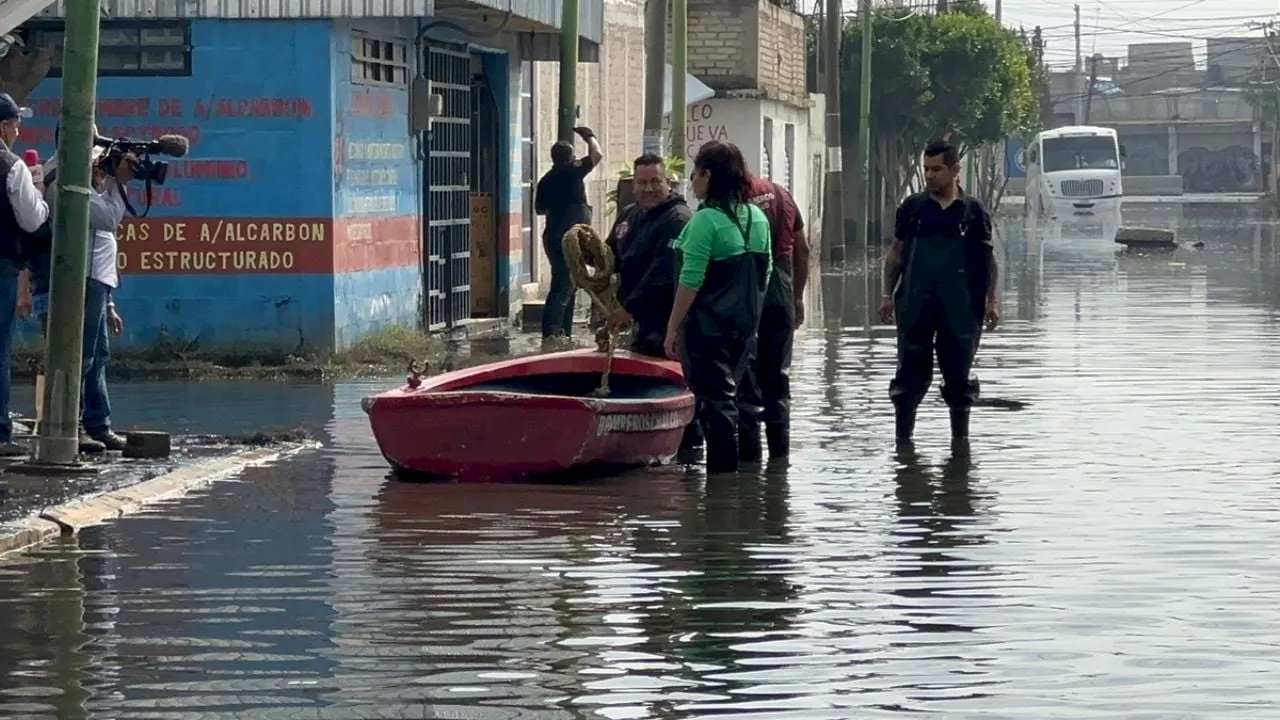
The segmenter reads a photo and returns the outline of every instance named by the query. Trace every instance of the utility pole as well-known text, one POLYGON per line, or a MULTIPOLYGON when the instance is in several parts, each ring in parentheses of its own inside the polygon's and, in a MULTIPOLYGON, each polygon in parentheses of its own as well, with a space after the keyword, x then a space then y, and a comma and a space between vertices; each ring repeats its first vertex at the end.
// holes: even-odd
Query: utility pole
POLYGON ((579 0, 563 0, 562 15, 560 32, 559 65, 559 93, 558 140, 572 142, 574 137, 573 129, 577 124, 576 81, 579 53, 579 0))
POLYGON ((1086 90, 1084 117, 1083 125, 1088 125, 1091 117, 1092 103, 1092 99, 1097 80, 1097 66, 1098 56, 1095 54, 1089 58, 1089 75, 1088 86, 1086 90))
POLYGON ((863 253, 864 267, 867 279, 871 277, 870 258, 870 204, 872 195, 870 177, 871 135, 870 131, 871 113, 871 101, 873 29, 872 0, 862 0, 860 4, 861 41, 859 117, 858 150, 859 172, 859 195, 857 199, 860 205, 859 238, 863 253))
POLYGON ((1083 72, 1082 47, 1081 20, 1081 9, 1079 3, 1074 6, 1074 29, 1075 55, 1074 70, 1078 73, 1083 72))
POLYGON ((89 236, 89 195, 92 184, 91 158, 98 61, 100 0, 87 0, 66 4, 59 154, 60 162, 52 252, 50 300, 46 338, 46 377, 43 418, 36 447, 35 464, 76 467, 79 455, 78 436, 82 382, 82 353, 86 282, 87 246, 85 241, 89 236))
POLYGON ((842 27, 841 0, 827 0, 825 7, 821 54, 824 61, 825 103, 826 180, 823 206, 820 258, 823 263, 842 262, 845 258, 845 201, 843 183, 843 170, 841 110, 840 45, 842 27))
POLYGON ((994 17, 998 24, 1002 19, 1002 0, 994 0, 994 17))
MULTIPOLYGON (((688 31, 688 13, 687 0, 672 0, 672 16, 671 20, 672 38, 672 86, 671 90, 672 102, 671 116, 670 157, 685 159, 685 166, 691 160, 686 157, 687 140, 686 129, 689 114, 687 104, 687 84, 688 64, 687 53, 688 31)), ((683 194, 685 186, 685 179, 689 174, 686 166, 678 178, 679 190, 683 194)))
MULTIPOLYGON (((644 119, 643 153, 662 154, 662 134, 664 114, 663 106, 665 85, 667 8, 668 0, 648 0, 646 7, 645 25, 646 65, 644 119)), ((678 81, 673 73, 673 82, 678 81)))
POLYGON ((1084 93, 1081 87, 1083 76, 1082 37, 1081 30, 1081 11, 1078 3, 1074 7, 1074 18, 1075 61, 1073 66, 1072 85, 1075 89, 1073 105, 1074 124, 1081 124, 1084 113, 1083 103, 1084 93))

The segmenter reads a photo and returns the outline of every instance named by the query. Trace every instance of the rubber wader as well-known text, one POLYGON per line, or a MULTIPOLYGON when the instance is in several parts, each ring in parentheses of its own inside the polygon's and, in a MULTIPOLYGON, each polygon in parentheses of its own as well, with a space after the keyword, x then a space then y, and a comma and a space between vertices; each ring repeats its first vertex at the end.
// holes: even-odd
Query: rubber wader
POLYGON ((795 323, 794 278, 792 260, 789 256, 774 259, 774 271, 770 278, 758 329, 756 346, 747 373, 739 387, 739 445, 740 459, 745 462, 759 462, 762 455, 760 427, 763 422, 770 458, 783 458, 789 456, 790 406, 790 384, 789 373, 792 357, 795 323))
POLYGON ((917 408, 927 393, 932 382, 933 356, 936 351, 943 382, 941 394, 950 411, 952 436, 958 439, 967 438, 970 409, 979 396, 978 381, 970 375, 981 333, 985 297, 973 291, 985 286, 985 269, 971 265, 963 225, 958 236, 934 234, 913 236, 904 247, 904 273, 894 296, 897 331, 897 370, 890 386, 890 395, 895 407, 897 438, 902 441, 912 439, 917 408), (976 271, 983 273, 982 279, 972 276, 976 271))
MULTIPOLYGON (((748 251, 736 256, 710 261, 704 281, 683 324, 680 351, 686 380, 696 399, 696 421, 705 439, 707 473, 736 473, 739 464, 737 387, 747 370, 758 327, 767 286, 768 254, 748 251)), ((745 248, 749 248, 750 224, 744 227, 730 214, 742 235, 745 248)))

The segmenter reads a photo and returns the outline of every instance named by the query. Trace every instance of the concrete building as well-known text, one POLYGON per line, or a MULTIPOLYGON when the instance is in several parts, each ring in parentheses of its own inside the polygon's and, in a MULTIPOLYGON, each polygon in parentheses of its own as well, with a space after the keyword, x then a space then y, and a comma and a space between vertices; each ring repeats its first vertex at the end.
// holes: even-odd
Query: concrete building
MULTIPOLYGON (((482 317, 506 321, 519 307, 527 257, 522 237, 523 97, 530 63, 556 58, 561 0, 366 0, 349 3, 236 1, 217 3, 180 3, 107 0, 101 40, 98 124, 103 134, 146 138, 178 131, 192 140, 189 156, 172 162, 167 183, 155 188, 151 214, 127 220, 121 233, 119 305, 127 323, 123 346, 145 346, 163 337, 192 346, 300 352, 339 350, 369 332, 397 324, 441 331, 482 317), (443 111, 425 122, 431 95, 439 96, 443 111)), ((24 143, 50 155, 61 83, 56 70, 28 99, 37 114, 24 128, 24 143)), ((584 64, 599 62, 603 28, 603 0, 581 0, 580 53, 584 64)), ((61 3, 25 27, 36 41, 61 42, 61 3)), ((144 207, 140 188, 134 188, 133 204, 144 207)))
MULTIPOLYGON (((1051 74, 1054 126, 1087 123, 1116 128, 1127 155, 1124 170, 1127 194, 1144 194, 1144 187, 1163 193, 1253 193, 1263 191, 1271 146, 1245 88, 1260 70, 1266 43, 1259 38, 1220 38, 1207 41, 1206 61, 1198 65, 1191 42, 1145 43, 1130 45, 1123 68, 1117 58, 1099 58, 1098 81, 1089 95, 1087 75, 1075 71, 1051 74)), ((1007 166, 1016 178, 1021 175, 1016 156, 1020 144, 1012 144, 1007 166)))
MULTIPOLYGON (((359 0, 345 4, 248 0, 213 3, 107 0, 101 40, 98 125, 104 135, 146 138, 177 131, 192 140, 189 156, 172 162, 167 183, 153 188, 152 209, 145 217, 127 219, 121 233, 119 307, 128 322, 120 346, 148 346, 160 339, 194 347, 298 353, 338 351, 371 332, 397 325, 439 332, 483 320, 505 325, 520 315, 523 304, 543 295, 549 279, 532 194, 557 133, 559 0, 359 0), (427 118, 433 95, 442 105, 441 115, 427 118)), ((690 107, 687 154, 713 136, 739 143, 753 167, 792 188, 802 208, 813 208, 814 182, 809 99, 805 91, 803 19, 782 0, 690 0, 689 71, 715 89, 716 98, 690 107)), ((598 131, 606 158, 588 185, 598 228, 608 229, 605 194, 642 146, 644 87, 644 0, 581 0, 578 119, 598 131)), ((28 98, 37 115, 24 128, 24 145, 50 155, 61 90, 58 68, 28 98)), ((62 2, 23 26, 32 42, 60 43, 62 2)), ((139 211, 146 205, 141 187, 130 196, 139 211)))
MULTIPOLYGON (((784 0, 689 0, 688 74, 713 89, 715 97, 689 105, 684 153, 689 166, 702 144, 713 139, 739 144, 750 167, 790 188, 811 227, 820 227, 817 199, 821 197, 822 115, 810 122, 813 100, 806 91, 804 19, 784 0)), ((615 187, 620 172, 628 171, 643 145, 644 85, 644 0, 606 0, 600 63, 579 67, 578 84, 579 118, 599 133, 605 156, 603 166, 588 178, 588 198, 595 209, 595 225, 604 232, 611 226, 613 209, 606 204, 605 195, 615 187)), ((525 300, 545 297, 550 271, 540 249, 542 218, 531 216, 533 185, 549 165, 548 150, 556 138, 558 63, 537 63, 532 71, 532 92, 523 98, 529 115, 537 118, 528 140, 522 189, 526 220, 521 230, 526 249, 541 259, 530 264, 523 278, 525 300)))
MULTIPOLYGON (((806 89, 805 57, 801 51, 806 41, 804 19, 792 9, 770 0, 689 0, 689 72, 716 91, 716 97, 688 107, 685 154, 689 167, 701 146, 711 140, 732 142, 741 148, 750 169, 789 188, 802 211, 812 207, 811 198, 821 192, 820 175, 815 181, 814 166, 821 168, 821 156, 815 157, 811 146, 810 99, 806 89)), ((818 227, 817 218, 807 217, 808 225, 818 227)))

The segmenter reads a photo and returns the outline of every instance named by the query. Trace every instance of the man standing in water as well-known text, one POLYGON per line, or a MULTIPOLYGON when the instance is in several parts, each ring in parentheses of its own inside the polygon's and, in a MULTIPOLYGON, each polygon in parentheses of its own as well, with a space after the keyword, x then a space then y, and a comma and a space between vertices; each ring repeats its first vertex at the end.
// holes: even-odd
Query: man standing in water
POLYGON ((542 318, 542 332, 544 342, 557 336, 570 337, 572 328, 576 292, 563 251, 562 240, 565 233, 575 224, 591 222, 591 209, 586 199, 585 178, 602 159, 602 151, 598 139, 592 130, 586 127, 578 127, 573 130, 584 140, 588 148, 588 156, 574 160, 574 148, 571 142, 559 141, 553 145, 550 153, 553 165, 538 183, 535 193, 535 212, 546 217, 542 241, 551 269, 551 278, 542 318))
POLYGON ((895 408, 897 441, 911 441, 917 409, 932 383, 932 360, 935 350, 943 380, 942 395, 949 408, 952 440, 967 441, 970 409, 980 394, 977 379, 970 376, 984 323, 989 331, 1000 321, 996 298, 997 263, 993 252, 992 221, 981 201, 965 194, 958 185, 959 157, 956 148, 944 139, 932 142, 924 149, 924 167, 927 191, 908 197, 897 210, 894 241, 885 256, 883 294, 879 312, 884 323, 896 321, 898 367, 889 389, 895 408))
POLYGON ((630 350, 655 357, 665 357, 663 343, 675 293, 674 253, 670 247, 693 215, 683 196, 674 192, 662 158, 654 154, 645 154, 634 160, 632 184, 635 202, 620 211, 606 242, 615 254, 619 283, 618 296, 621 306, 606 321, 606 330, 612 331, 628 322, 634 322, 634 336, 630 350))
POLYGON ((790 404, 789 374, 795 328, 803 322, 803 296, 808 277, 809 249, 799 208, 788 190, 766 177, 750 174, 750 202, 762 209, 769 221, 773 252, 773 272, 769 281, 752 360, 747 372, 738 387, 739 407, 739 448, 741 461, 754 463, 760 461, 763 454, 759 428, 764 425, 769 457, 775 460, 789 456, 790 404))

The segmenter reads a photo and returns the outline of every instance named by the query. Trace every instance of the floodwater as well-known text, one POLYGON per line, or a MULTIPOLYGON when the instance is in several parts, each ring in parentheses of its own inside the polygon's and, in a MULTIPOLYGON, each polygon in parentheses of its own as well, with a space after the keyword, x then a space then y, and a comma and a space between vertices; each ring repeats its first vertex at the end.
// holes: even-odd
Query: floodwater
POLYGON ((985 394, 1028 402, 1023 411, 978 410, 970 458, 951 456, 942 405, 923 407, 915 455, 894 453, 886 389, 893 365, 893 342, 882 328, 866 334, 862 275, 826 276, 814 295, 795 370, 795 456, 789 470, 710 482, 679 471, 647 472, 581 486, 450 486, 388 482, 357 402, 372 386, 154 385, 119 389, 118 413, 177 431, 232 432, 263 424, 312 425, 328 448, 284 465, 250 470, 244 478, 0 565, 0 718, 208 719, 509 718, 984 718, 1263 718, 1276 716, 1280 693, 1280 538, 1280 444, 1274 440, 1280 370, 1280 245, 1275 228, 1250 222, 1240 208, 1142 207, 1135 220, 1168 220, 1177 211, 1184 241, 1203 240, 1206 247, 1162 256, 1117 257, 1113 244, 1077 235, 1046 239, 1005 224, 1004 329, 985 338, 980 369, 985 394))

